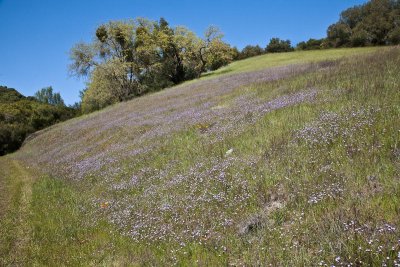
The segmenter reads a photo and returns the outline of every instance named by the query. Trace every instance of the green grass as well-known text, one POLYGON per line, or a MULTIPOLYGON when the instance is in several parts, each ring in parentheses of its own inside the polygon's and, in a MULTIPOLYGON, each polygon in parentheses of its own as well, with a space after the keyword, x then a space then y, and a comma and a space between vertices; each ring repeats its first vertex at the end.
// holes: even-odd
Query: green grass
MULTIPOLYGON (((226 151, 232 147, 234 157, 253 161, 252 164, 238 162, 226 169, 226 176, 232 188, 222 188, 214 181, 204 181, 195 193, 225 191, 227 199, 233 201, 242 189, 236 182, 238 172, 246 179, 251 197, 243 202, 239 213, 235 208, 212 203, 207 206, 197 206, 198 211, 186 216, 188 225, 175 225, 177 231, 190 227, 191 219, 197 219, 212 226, 217 215, 225 211, 235 220, 235 226, 221 230, 222 238, 210 237, 200 241, 188 241, 183 245, 168 240, 136 242, 125 236, 106 221, 107 209, 98 209, 99 202, 92 199, 119 199, 115 192, 108 191, 100 176, 80 181, 70 181, 48 177, 37 170, 22 168, 23 160, 35 149, 28 146, 16 154, 0 159, 0 194, 4 196, 0 200, 0 265, 95 266, 163 265, 198 266, 303 266, 353 264, 359 266, 393 265, 394 261, 398 262, 400 227, 400 103, 400 48, 364 48, 299 52, 263 56, 234 63, 229 66, 231 73, 254 70, 258 68, 328 59, 337 59, 347 55, 358 55, 341 59, 331 68, 260 84, 250 84, 218 99, 219 106, 230 106, 240 95, 253 95, 267 102, 281 96, 315 88, 318 92, 315 100, 276 110, 266 114, 254 123, 247 125, 237 134, 223 136, 221 141, 210 144, 200 126, 182 130, 170 136, 149 154, 119 162, 119 167, 129 173, 143 169, 168 170, 167 180, 177 174, 186 173, 199 162, 204 162, 204 169, 212 168, 214 159, 224 159, 226 151), (299 130, 310 127, 317 138, 297 138, 299 130), (256 221, 255 227, 243 234, 239 233, 236 224, 245 226, 256 221), (24 223, 19 219, 30 218, 24 223), (17 261, 14 251, 20 256, 17 261)), ((185 196, 191 185, 183 184, 170 191, 163 189, 163 180, 148 179, 138 188, 120 193, 133 196, 138 195, 139 206, 152 211, 152 202, 160 203, 143 194, 143 189, 159 185, 159 198, 169 200, 185 196)))
POLYGON ((113 264, 118 265, 125 265, 128 263, 135 263, 135 252, 141 249, 139 246, 130 248, 127 239, 119 235, 114 228, 104 221, 94 221, 86 200, 67 184, 61 181, 47 177, 42 177, 33 187, 33 196, 31 205, 32 213, 30 220, 33 238, 30 243, 30 257, 29 262, 34 263, 39 266, 54 266, 60 264, 70 266, 96 266, 101 265, 105 266, 113 264))
MULTIPOLYGON (((132 246, 130 240, 120 235, 114 228, 104 221, 95 221, 90 207, 90 203, 67 183, 41 174, 37 170, 25 169, 17 161, 6 158, 0 160, 2 182, 5 178, 9 188, 0 188, 2 195, 9 193, 8 208, 4 207, 0 223, 0 266, 118 266, 135 265, 139 266, 143 264, 142 260, 137 257, 146 253, 141 245, 132 246), (26 196, 26 190, 30 190, 29 199, 23 200, 26 196)), ((147 257, 146 262, 151 259, 147 257)))
POLYGON ((28 222, 29 218, 29 203, 31 195, 31 189, 33 180, 28 178, 26 170, 19 165, 16 161, 9 160, 5 157, 0 160, 0 177, 1 181, 0 192, 2 196, 1 200, 0 219, 0 264, 5 265, 20 265, 26 260, 28 247, 27 238, 30 235, 28 222))
POLYGON ((258 56, 234 62, 225 67, 223 67, 215 71, 205 74, 204 77, 212 77, 224 74, 232 74, 242 72, 247 72, 260 70, 269 67, 274 67, 311 62, 315 62, 327 60, 334 60, 353 55, 358 55, 373 52, 378 50, 378 47, 368 47, 364 48, 346 48, 334 49, 320 50, 302 51, 298 51, 287 53, 275 53, 258 56))

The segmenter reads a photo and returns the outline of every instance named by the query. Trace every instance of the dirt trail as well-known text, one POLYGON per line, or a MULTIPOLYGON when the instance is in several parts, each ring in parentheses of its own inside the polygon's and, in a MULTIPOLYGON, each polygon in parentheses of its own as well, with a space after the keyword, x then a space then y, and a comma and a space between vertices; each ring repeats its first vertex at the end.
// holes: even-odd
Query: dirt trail
POLYGON ((0 162, 0 220, 2 219, 5 214, 7 209, 9 205, 9 199, 7 182, 5 178, 4 168, 0 162))
POLYGON ((10 231, 9 233, 12 238, 12 243, 7 260, 11 265, 19 266, 23 265, 25 258, 27 254, 26 251, 28 247, 31 234, 30 226, 28 221, 29 217, 30 204, 32 196, 32 186, 35 178, 17 160, 7 159, 1 159, 0 166, 0 192, 2 196, 0 199, 0 218, 5 221, 8 220, 8 228, 3 230, 10 231))

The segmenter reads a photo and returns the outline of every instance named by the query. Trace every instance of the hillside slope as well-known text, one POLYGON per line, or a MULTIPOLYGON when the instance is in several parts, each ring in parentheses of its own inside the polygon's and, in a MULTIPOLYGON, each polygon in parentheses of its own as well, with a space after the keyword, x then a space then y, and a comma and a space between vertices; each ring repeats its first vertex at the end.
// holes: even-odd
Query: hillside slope
MULTIPOLYGON (((5 167, 0 170, 0 190, 11 192, 0 207, 1 227, 6 234, 18 230, 10 221, 19 220, 12 210, 22 198, 18 176, 32 177, 31 201, 26 205, 31 209, 29 225, 24 225, 24 233, 30 233, 24 242, 25 262, 50 265, 173 265, 296 265, 377 265, 400 263, 400 215, 400 153, 399 149, 400 133, 400 48, 393 47, 355 56, 332 59, 328 50, 325 58, 319 54, 317 62, 303 61, 293 65, 277 66, 260 70, 258 65, 250 72, 240 72, 207 78, 113 106, 101 111, 56 125, 30 139, 19 152, 1 159, 2 166, 28 166, 24 174, 11 178, 5 167)), ((0 247, 3 263, 13 263, 10 245, 0 247)), ((0 238, 2 244, 18 244, 10 234, 0 238)))

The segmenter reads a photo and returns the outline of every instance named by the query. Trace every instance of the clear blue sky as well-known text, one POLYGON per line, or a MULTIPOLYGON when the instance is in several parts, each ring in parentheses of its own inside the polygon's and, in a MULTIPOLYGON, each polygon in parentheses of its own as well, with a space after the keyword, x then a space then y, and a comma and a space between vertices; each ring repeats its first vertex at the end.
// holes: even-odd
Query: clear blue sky
POLYGON ((183 25, 201 35, 207 26, 212 24, 220 27, 225 34, 225 41, 241 49, 248 44, 259 44, 264 48, 271 37, 278 37, 291 40, 293 44, 311 37, 320 38, 325 36, 327 27, 338 20, 340 12, 346 8, 366 2, 365 0, 294 0, 290 1, 276 0, 165 0, 49 0, 0 0, 0 84, 15 88, 25 95, 32 95, 39 89, 52 85, 55 91, 59 91, 68 105, 79 100, 79 90, 84 89, 84 82, 68 75, 67 67, 69 63, 69 49, 78 41, 90 41, 97 26, 109 20, 124 19, 139 17, 146 17, 154 20, 164 17, 172 26, 183 25))

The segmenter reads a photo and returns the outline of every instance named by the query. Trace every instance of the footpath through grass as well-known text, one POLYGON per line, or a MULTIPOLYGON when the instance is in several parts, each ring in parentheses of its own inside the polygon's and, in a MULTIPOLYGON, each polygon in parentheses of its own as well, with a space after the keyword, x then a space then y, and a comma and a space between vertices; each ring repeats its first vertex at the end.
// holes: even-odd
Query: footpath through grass
POLYGON ((141 247, 129 247, 127 238, 122 237, 114 228, 104 221, 93 222, 90 211, 86 209, 87 201, 81 196, 69 185, 59 180, 45 176, 35 170, 23 167, 22 163, 4 156, 0 161, 0 266, 122 266, 136 262, 135 253, 141 247))
POLYGON ((0 161, 0 224, 0 264, 20 265, 24 263, 26 259, 30 235, 29 214, 30 203, 32 195, 32 189, 33 179, 25 169, 16 161, 3 158, 0 161))

